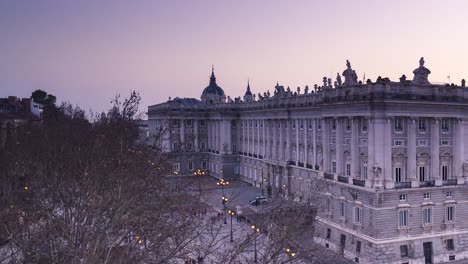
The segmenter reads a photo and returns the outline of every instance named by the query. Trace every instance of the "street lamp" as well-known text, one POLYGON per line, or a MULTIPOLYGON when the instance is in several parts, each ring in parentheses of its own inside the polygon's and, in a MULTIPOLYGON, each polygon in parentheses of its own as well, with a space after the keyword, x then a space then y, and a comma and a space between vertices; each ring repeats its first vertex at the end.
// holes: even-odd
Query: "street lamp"
POLYGON ((199 196, 201 196, 201 176, 205 174, 205 172, 199 169, 198 170, 194 172, 194 175, 198 176, 199 193, 199 196))
POLYGON ((230 242, 233 242, 233 232, 232 219, 234 215, 235 217, 236 213, 234 211, 230 210, 228 210, 228 214, 230 215, 231 219, 230 218, 231 222, 230 220, 231 224, 230 237, 230 242))
POLYGON ((258 226, 252 225, 251 227, 254 233, 254 263, 257 263, 257 242, 256 244, 257 237, 257 233, 261 232, 260 231, 260 228, 256 227, 258 226))
POLYGON ((224 181, 224 179, 222 179, 216 183, 217 185, 222 187, 222 193, 224 196, 224 186, 230 185, 229 184, 229 182, 228 181, 224 181))
POLYGON ((226 204, 228 200, 228 198, 223 196, 222 197, 222 204, 224 208, 223 209, 224 220, 224 224, 227 224, 226 217, 226 204))
POLYGON ((295 257, 297 254, 296 250, 292 247, 289 247, 285 249, 286 253, 292 257, 295 257))

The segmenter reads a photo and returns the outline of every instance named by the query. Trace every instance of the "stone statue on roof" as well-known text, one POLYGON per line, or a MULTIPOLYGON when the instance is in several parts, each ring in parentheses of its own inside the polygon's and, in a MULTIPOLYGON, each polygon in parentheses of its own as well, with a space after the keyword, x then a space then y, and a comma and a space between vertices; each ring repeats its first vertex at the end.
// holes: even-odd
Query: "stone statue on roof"
POLYGON ((339 73, 337 73, 336 81, 338 86, 342 86, 342 81, 341 77, 339 73))
POLYGON ((430 70, 423 66, 425 62, 423 57, 421 57, 421 58, 419 61, 420 66, 412 72, 414 73, 413 84, 420 85, 429 85, 430 83, 428 80, 428 76, 431 72, 430 70))
POLYGON ((356 85, 357 83, 357 75, 355 71, 353 70, 352 69, 349 60, 347 60, 346 67, 347 65, 347 69, 341 74, 344 76, 345 80, 343 84, 345 86, 349 86, 356 85))

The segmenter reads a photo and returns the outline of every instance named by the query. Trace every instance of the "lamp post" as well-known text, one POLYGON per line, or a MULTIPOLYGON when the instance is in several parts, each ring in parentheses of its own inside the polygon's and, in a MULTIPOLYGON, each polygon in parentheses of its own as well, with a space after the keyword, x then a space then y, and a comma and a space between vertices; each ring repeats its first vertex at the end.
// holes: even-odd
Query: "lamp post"
POLYGON ((231 217, 230 222, 231 226, 230 235, 230 242, 233 242, 233 231, 232 220, 234 215, 236 215, 236 213, 234 211, 230 210, 229 209, 228 213, 230 216, 231 217))
POLYGON ((199 194, 199 198, 201 195, 201 176, 206 174, 205 173, 205 172, 199 169, 198 170, 194 172, 194 175, 198 176, 198 180, 199 194))
POLYGON ((226 217, 226 204, 228 200, 227 197, 222 196, 222 204, 224 208, 223 209, 224 220, 224 224, 227 224, 226 217))
POLYGON ((294 247, 287 247, 285 250, 287 254, 291 256, 291 257, 295 257, 297 254, 296 249, 295 251, 294 247))
POLYGON ((252 225, 251 227, 254 233, 254 263, 257 263, 257 242, 256 244, 257 237, 257 233, 261 232, 260 231, 260 228, 256 227, 258 226, 252 225))

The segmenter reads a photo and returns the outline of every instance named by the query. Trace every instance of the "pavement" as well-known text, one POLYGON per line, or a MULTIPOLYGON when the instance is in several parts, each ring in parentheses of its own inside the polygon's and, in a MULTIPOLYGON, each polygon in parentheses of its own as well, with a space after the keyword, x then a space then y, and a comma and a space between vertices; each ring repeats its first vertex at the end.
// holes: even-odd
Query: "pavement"
MULTIPOLYGON (((267 203, 255 206, 250 204, 250 201, 263 194, 260 189, 248 183, 238 180, 233 181, 224 187, 217 186, 218 179, 207 176, 203 176, 200 186, 201 194, 201 200, 219 212, 224 212, 224 206, 221 199, 223 196, 227 198, 226 209, 230 209, 235 211, 248 221, 236 223, 236 229, 240 233, 245 233, 251 231, 250 224, 255 223, 256 215, 271 208, 278 204, 290 202, 279 196, 270 198, 267 203)), ((307 248, 313 252, 320 252, 320 260, 316 259, 306 263, 327 263, 346 264, 355 263, 317 244, 313 240, 313 236, 309 239, 298 241, 297 244, 307 244, 307 248), (332 262, 326 261, 331 260, 332 262)), ((229 216, 226 214, 227 223, 229 224, 229 216)))

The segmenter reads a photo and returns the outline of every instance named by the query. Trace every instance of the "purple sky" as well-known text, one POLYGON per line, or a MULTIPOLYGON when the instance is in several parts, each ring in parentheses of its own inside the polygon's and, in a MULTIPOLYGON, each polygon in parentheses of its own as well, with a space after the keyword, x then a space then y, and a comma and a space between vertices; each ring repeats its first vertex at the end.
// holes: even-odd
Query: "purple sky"
POLYGON ((468 79, 468 1, 440 1, 436 0, 406 1, 345 0, 341 1, 243 1, 200 1, 148 1, 92 0, 72 1, 65 0, 47 1, 2 0, 0 4, 0 98, 8 95, 29 96, 34 89, 43 89, 57 96, 59 101, 68 101, 99 113, 109 107, 109 103, 116 93, 127 95, 132 88, 141 92, 144 107, 165 101, 170 97, 199 97, 204 87, 208 85, 211 67, 214 63, 218 84, 232 97, 243 95, 249 77, 253 93, 272 91, 276 82, 294 89, 298 86, 320 84, 323 76, 335 75, 346 68, 345 62, 348 58, 361 79, 364 74, 373 80, 380 76, 396 80, 403 74, 411 78, 421 56, 425 57, 427 67, 433 72, 428 79, 433 82, 448 82, 447 76, 451 75, 451 82, 459 83, 462 78, 468 79))

